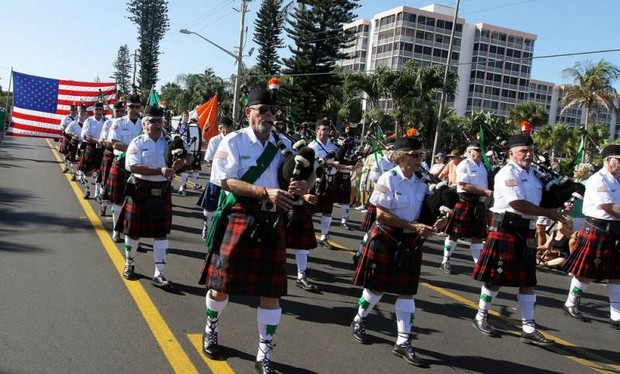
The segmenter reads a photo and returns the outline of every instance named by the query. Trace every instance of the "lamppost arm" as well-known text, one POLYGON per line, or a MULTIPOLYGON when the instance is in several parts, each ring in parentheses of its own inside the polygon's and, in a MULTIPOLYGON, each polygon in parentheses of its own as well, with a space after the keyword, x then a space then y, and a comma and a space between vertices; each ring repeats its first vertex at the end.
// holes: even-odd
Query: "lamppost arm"
POLYGON ((227 50, 203 36, 195 32, 187 30, 188 29, 182 29, 178 32, 185 34, 193 34, 201 38, 217 48, 234 58, 236 61, 239 57, 227 50))

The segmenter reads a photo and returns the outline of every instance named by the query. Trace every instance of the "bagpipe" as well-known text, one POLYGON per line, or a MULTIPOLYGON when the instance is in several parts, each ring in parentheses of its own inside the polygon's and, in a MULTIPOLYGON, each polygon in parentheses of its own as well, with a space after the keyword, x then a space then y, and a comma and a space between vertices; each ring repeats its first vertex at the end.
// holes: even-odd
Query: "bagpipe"
POLYGON ((167 147, 165 153, 165 159, 167 167, 172 167, 174 162, 179 159, 183 159, 187 156, 188 152, 185 146, 185 142, 180 135, 171 137, 168 135, 167 147))
POLYGON ((458 193, 453 189, 448 186, 448 184, 437 177, 421 166, 417 175, 422 181, 428 185, 431 192, 431 194, 426 195, 424 201, 418 222, 431 226, 436 222, 438 218, 449 215, 459 199, 458 193))
POLYGON ((546 157, 536 154, 535 153, 533 163, 535 166, 533 169, 536 176, 542 182, 543 188, 540 206, 547 208, 563 208, 569 202, 573 202, 577 199, 582 199, 585 192, 585 186, 580 183, 572 181, 571 178, 562 175, 551 168, 549 161, 546 157))
POLYGON ((278 172, 278 179, 281 190, 287 190, 290 182, 295 181, 308 180, 315 170, 315 157, 314 150, 307 146, 305 139, 295 141, 292 137, 284 133, 278 134, 276 131, 272 131, 274 138, 279 149, 285 160, 278 172), (280 139, 280 135, 284 136, 291 142, 293 150, 289 149, 283 140, 280 139), (292 154, 294 149, 297 153, 296 155, 292 154))

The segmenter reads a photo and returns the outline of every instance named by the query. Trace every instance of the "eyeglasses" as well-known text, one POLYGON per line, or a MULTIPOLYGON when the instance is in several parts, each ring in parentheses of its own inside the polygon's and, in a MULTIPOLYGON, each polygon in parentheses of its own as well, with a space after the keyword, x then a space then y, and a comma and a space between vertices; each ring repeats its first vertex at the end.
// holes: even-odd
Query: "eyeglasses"
POLYGON ((277 111, 277 107, 273 106, 260 106, 258 107, 250 107, 250 109, 255 110, 259 112, 259 114, 263 115, 269 112, 273 115, 275 115, 277 111))

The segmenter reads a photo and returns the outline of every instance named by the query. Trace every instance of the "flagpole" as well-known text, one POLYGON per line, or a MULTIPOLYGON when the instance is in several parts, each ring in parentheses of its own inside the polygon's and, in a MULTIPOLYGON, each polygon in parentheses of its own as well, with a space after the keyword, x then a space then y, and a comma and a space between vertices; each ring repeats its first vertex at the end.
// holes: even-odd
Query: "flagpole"
POLYGON ((9 124, 10 126, 10 120, 12 112, 12 108, 13 107, 9 108, 9 101, 11 90, 12 81, 13 67, 11 67, 11 69, 9 77, 9 82, 7 92, 7 97, 5 103, 6 117, 4 120, 5 123, 1 123, 0 125, 0 129, 2 130, 0 133, 0 140, 1 140, 4 134, 4 132, 8 131, 8 127, 9 124), (6 125, 4 124, 8 121, 8 125, 6 125))
POLYGON ((11 71, 9 77, 9 82, 7 92, 7 96, 5 104, 5 108, 7 112, 7 117, 10 110, 8 106, 9 100, 12 81, 12 79, 13 67, 11 67, 11 71))

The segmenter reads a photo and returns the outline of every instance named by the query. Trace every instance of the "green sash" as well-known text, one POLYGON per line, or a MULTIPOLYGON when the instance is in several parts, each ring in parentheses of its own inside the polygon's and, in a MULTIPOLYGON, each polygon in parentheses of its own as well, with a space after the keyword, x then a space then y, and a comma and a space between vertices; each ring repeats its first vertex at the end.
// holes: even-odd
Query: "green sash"
MULTIPOLYGON (((207 249, 207 257, 212 250, 219 246, 221 240, 216 240, 223 229, 222 225, 224 216, 235 204, 237 200, 237 196, 232 193, 226 193, 223 189, 219 195, 218 206, 213 216, 210 224, 205 242, 207 249)), ((277 152, 277 147, 269 141, 263 152, 257 160, 257 165, 253 166, 245 172, 241 179, 243 181, 252 184, 260 177, 273 160, 277 152)))

